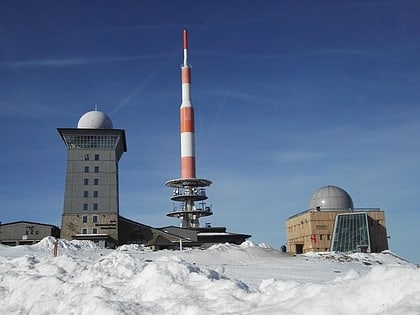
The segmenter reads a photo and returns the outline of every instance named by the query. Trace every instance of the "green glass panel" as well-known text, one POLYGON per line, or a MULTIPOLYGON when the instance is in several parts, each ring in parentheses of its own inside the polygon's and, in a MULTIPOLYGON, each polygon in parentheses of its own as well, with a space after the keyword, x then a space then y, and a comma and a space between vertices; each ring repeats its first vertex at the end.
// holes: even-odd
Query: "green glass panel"
POLYGON ((334 231, 333 241, 332 246, 332 251, 343 252, 355 252, 366 251, 370 248, 367 214, 365 213, 352 213, 350 214, 341 214, 337 215, 334 231))

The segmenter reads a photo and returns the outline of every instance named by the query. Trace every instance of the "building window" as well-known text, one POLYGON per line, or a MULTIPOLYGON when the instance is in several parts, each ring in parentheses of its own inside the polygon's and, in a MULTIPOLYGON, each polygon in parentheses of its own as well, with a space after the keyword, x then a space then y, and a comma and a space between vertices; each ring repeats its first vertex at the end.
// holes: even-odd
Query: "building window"
POLYGON ((323 235, 321 233, 319 236, 320 241, 321 240, 323 240, 323 235))
POLYGON ((84 185, 89 185, 89 180, 85 178, 84 181, 84 185))
POLYGON ((82 221, 83 223, 87 223, 87 216, 82 216, 82 221))
POLYGON ((99 185, 99 179, 95 178, 97 179, 94 179, 94 185, 99 185))
POLYGON ((92 232, 93 234, 97 234, 97 228, 93 228, 92 232))
POLYGON ((94 203, 93 206, 93 210, 98 210, 98 203, 94 203))
POLYGON ((96 215, 95 214, 92 218, 92 222, 95 223, 99 222, 98 221, 98 216, 96 215))
POLYGON ((84 169, 84 173, 89 173, 89 166, 85 166, 84 169))
POLYGON ((83 209, 84 211, 88 210, 88 204, 86 203, 83 204, 83 209))
POLYGON ((95 160, 98 161, 99 159, 99 154, 95 154, 95 160))
POLYGON ((88 196, 88 191, 84 191, 83 196, 85 198, 89 197, 88 196))
POLYGON ((98 196, 98 191, 94 191, 93 193, 93 197, 97 198, 98 196))
POLYGON ((99 166, 95 166, 94 168, 94 172, 97 173, 99 173, 99 166))
POLYGON ((336 218, 332 243, 332 251, 345 252, 365 252, 370 250, 370 244, 368 222, 367 213, 351 213, 349 214, 338 214, 336 218))
POLYGON ((85 154, 85 160, 89 160, 89 154, 85 154))
POLYGON ((327 240, 331 240, 331 234, 327 234, 327 240))
POLYGON ((82 234, 87 234, 87 228, 82 228, 82 234))

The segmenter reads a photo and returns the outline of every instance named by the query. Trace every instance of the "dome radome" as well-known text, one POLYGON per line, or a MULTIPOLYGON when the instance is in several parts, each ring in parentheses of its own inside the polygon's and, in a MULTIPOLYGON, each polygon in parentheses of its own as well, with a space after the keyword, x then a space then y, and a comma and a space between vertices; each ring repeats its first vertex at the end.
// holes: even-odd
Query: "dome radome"
POLYGON ((326 210, 349 209, 353 209, 353 203, 352 199, 349 194, 340 187, 328 185, 320 188, 314 192, 311 198, 309 205, 309 209, 316 210, 326 210))
POLYGON ((110 119, 107 115, 100 111, 94 110, 96 111, 90 111, 81 116, 79 120, 77 128, 82 129, 113 129, 113 125, 111 120, 110 119))

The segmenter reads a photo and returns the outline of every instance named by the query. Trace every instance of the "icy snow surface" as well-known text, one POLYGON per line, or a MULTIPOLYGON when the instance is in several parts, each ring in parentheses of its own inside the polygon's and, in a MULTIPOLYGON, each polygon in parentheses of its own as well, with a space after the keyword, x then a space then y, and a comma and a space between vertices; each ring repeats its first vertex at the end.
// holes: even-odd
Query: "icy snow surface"
POLYGON ((345 255, 325 253, 291 256, 275 250, 264 244, 258 246, 248 241, 239 246, 226 244, 216 245, 206 250, 162 251, 152 251, 137 245, 125 245, 115 250, 102 249, 87 241, 71 241, 59 240, 57 257, 52 256, 53 238, 46 238, 36 245, 12 247, 0 245, 0 314, 7 314, 226 314, 420 314, 420 269, 388 252, 380 254, 359 254, 345 255))

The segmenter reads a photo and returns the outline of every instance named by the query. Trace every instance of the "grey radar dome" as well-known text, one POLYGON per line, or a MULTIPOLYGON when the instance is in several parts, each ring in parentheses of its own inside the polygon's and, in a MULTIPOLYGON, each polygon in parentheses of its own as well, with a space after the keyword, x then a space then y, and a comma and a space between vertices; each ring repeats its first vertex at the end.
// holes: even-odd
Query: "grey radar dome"
POLYGON ((311 198, 309 205, 309 209, 317 210, 348 209, 353 209, 353 202, 349 194, 340 187, 328 185, 320 188, 314 192, 311 198))
POLYGON ((100 111, 94 110, 96 111, 90 111, 81 116, 79 120, 77 128, 82 129, 113 129, 113 125, 111 120, 110 119, 107 115, 100 111))

